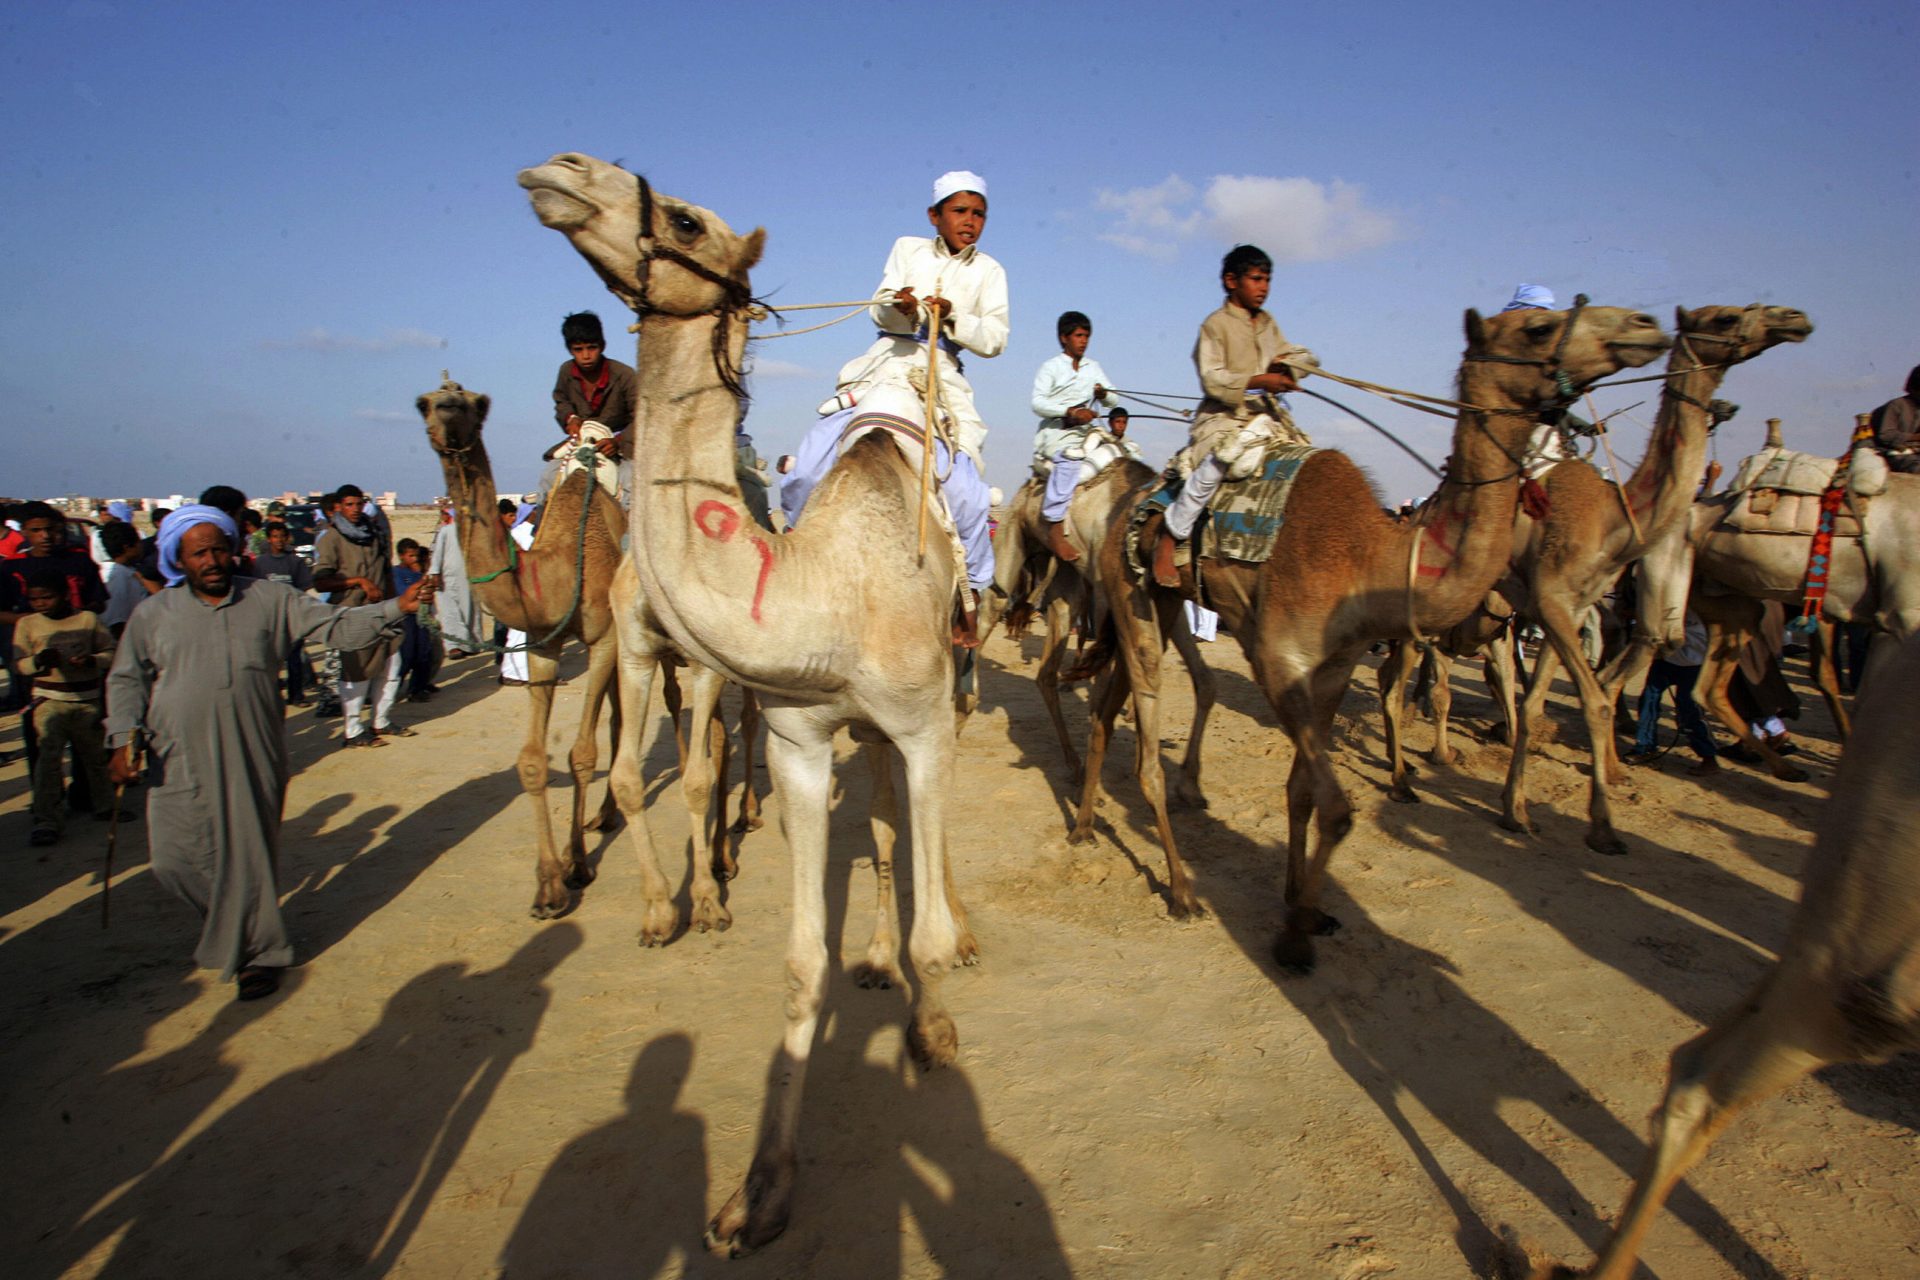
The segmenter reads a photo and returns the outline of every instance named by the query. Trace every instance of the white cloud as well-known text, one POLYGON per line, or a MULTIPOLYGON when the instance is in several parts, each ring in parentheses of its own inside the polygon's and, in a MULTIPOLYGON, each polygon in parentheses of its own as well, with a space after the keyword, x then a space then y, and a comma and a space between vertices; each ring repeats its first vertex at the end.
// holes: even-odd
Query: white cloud
POLYGON ((1347 256, 1397 240, 1405 231, 1392 215, 1367 205, 1363 188, 1335 179, 1325 184, 1309 178, 1219 174, 1209 180, 1203 193, 1176 174, 1157 184, 1120 191, 1100 190, 1095 206, 1116 216, 1112 227, 1099 238, 1129 252, 1160 258, 1171 258, 1185 242, 1201 239, 1230 243, 1257 243, 1279 263, 1321 261, 1347 256))
POLYGON ((304 330, 293 339, 268 339, 261 342, 263 348, 279 350, 301 350, 330 353, 335 352, 374 353, 411 349, 445 349, 449 342, 443 337, 412 328, 390 330, 382 336, 373 338, 339 334, 320 328, 304 330))
POLYGON ((352 411, 352 417, 359 420, 382 422, 403 423, 418 421, 418 414, 395 410, 367 408, 358 408, 352 411))
POLYGON ((797 363, 775 359, 757 358, 748 371, 753 377, 765 379, 813 379, 817 376, 813 370, 797 363))

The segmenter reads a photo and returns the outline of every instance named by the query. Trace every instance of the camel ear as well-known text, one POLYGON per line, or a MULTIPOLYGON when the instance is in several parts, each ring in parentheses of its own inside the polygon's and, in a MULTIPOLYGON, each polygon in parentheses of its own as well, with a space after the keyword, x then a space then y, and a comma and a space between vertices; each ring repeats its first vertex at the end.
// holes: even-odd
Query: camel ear
POLYGON ((741 259, 737 264, 737 270, 749 270, 757 264, 763 252, 766 235, 764 228, 757 228, 742 241, 741 259))
POLYGON ((1676 305, 1675 310, 1675 328, 1677 332, 1687 330, 1693 313, 1682 306, 1676 305))
POLYGON ((1464 315, 1464 327, 1468 350, 1476 350, 1485 345, 1485 322, 1477 309, 1469 308, 1464 315))
POLYGON ((484 423, 490 408, 490 396, 483 394, 478 394, 472 399, 477 422, 484 423))
POLYGON ((418 396, 415 403, 417 412, 419 413, 423 420, 427 419, 429 406, 429 397, 424 394, 418 396))

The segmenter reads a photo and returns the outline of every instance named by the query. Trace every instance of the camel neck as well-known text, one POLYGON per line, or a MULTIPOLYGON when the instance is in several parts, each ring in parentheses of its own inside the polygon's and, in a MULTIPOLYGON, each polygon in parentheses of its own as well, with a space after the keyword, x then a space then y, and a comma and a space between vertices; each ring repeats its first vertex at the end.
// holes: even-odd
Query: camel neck
POLYGON ((498 495, 485 446, 477 437, 464 454, 443 457, 443 467, 455 513, 453 519, 469 579, 491 578, 485 582, 473 582, 472 589, 490 612, 511 626, 524 613, 516 577, 507 571, 512 562, 508 549, 509 537, 497 513, 498 495))
POLYGON ((1682 338, 1670 353, 1661 402, 1647 451, 1624 486, 1643 538, 1650 540, 1682 518, 1691 505, 1704 466, 1712 422, 1708 404, 1726 375, 1719 361, 1702 361, 1698 350, 1682 338), (1717 367, 1699 367, 1709 362, 1717 367))
POLYGON ((694 659, 739 681, 757 684, 766 673, 757 668, 772 656, 764 629, 772 611, 768 595, 781 592, 776 567, 790 547, 755 524, 744 503, 734 468, 734 438, 741 412, 740 400, 725 384, 716 365, 715 326, 727 325, 721 349, 737 368, 747 339, 745 317, 729 315, 678 317, 652 315, 639 327, 632 518, 629 548, 651 610, 674 643, 694 659))
POLYGON ((1416 614, 1424 630, 1441 631, 1455 624, 1479 603, 1509 564, 1512 548, 1512 527, 1521 481, 1520 466, 1538 407, 1515 404, 1483 363, 1464 364, 1460 383, 1463 402, 1498 412, 1462 411, 1456 425, 1447 474, 1454 483, 1445 484, 1415 536, 1421 539, 1415 576, 1416 614))

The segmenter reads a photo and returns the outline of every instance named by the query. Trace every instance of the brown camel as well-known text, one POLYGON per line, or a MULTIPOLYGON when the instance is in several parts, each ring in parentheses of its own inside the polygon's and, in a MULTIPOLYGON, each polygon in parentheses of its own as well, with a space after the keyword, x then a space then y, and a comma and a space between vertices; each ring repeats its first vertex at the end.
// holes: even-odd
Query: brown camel
MULTIPOLYGON (((1671 1189, 1740 1110, 1829 1063, 1879 1060, 1920 1046, 1920 809, 1911 798, 1920 786, 1920 640, 1912 639, 1874 673, 1884 689, 1860 711, 1856 736, 1838 771, 1806 868, 1802 900, 1780 958, 1752 992, 1706 1031, 1673 1051, 1666 1094, 1653 1116, 1653 1141, 1646 1163, 1612 1235, 1588 1275, 1598 1280, 1625 1280, 1634 1273, 1640 1243, 1671 1189)), ((1534 1273, 1539 1280, 1576 1274, 1564 1268, 1541 1268, 1534 1273)))
MULTIPOLYGON (((609 597, 622 562, 618 544, 627 523, 618 503, 580 471, 554 489, 532 549, 520 553, 505 533, 496 514, 497 495, 482 434, 491 400, 450 381, 416 400, 456 511, 457 532, 476 595, 495 618, 527 634, 535 645, 528 652, 531 717, 516 769, 534 806, 539 855, 533 918, 550 920, 566 912, 594 874, 586 860, 584 831, 619 827, 620 817, 611 783, 596 816, 586 819, 586 792, 597 763, 596 733, 602 704, 613 691, 617 637, 609 597), (548 774, 546 740, 560 649, 570 637, 589 648, 586 698, 578 735, 568 760, 576 784, 566 860, 556 850, 545 798, 548 774), (585 529, 585 566, 578 579, 578 607, 574 605, 583 494, 592 494, 585 529)), ((728 744, 717 701, 724 682, 696 667, 693 678, 693 723, 712 725, 704 750, 690 753, 679 731, 680 688, 670 672, 662 690, 680 749, 683 788, 694 834, 695 895, 719 903, 709 847, 720 850, 720 872, 730 878, 736 867, 725 835, 728 744), (719 803, 713 805, 715 776, 721 781, 719 803)), ((741 723, 748 769, 740 829, 760 824, 752 784, 753 702, 744 698, 741 723)), ((671 914, 670 890, 656 866, 648 877, 643 866, 648 915, 671 914)), ((620 703, 613 699, 610 728, 617 755, 623 721, 620 703)))
MULTIPOLYGON (((1653 319, 1642 313, 1582 305, 1571 311, 1516 311, 1485 318, 1469 310, 1459 387, 1462 402, 1445 483, 1414 523, 1390 520, 1360 468, 1343 453, 1324 449, 1308 458, 1298 473, 1272 553, 1264 564, 1203 560, 1199 576, 1206 602, 1243 646, 1255 678, 1296 749, 1287 784, 1289 835, 1285 925, 1275 945, 1276 960, 1287 971, 1311 971, 1314 936, 1339 927, 1317 905, 1329 858, 1352 826, 1352 809, 1328 757, 1328 733, 1356 663, 1374 640, 1424 636, 1452 628, 1480 604, 1509 561, 1523 454, 1535 419, 1555 399, 1620 369, 1647 364, 1670 344, 1653 319), (1319 840, 1308 857, 1308 831, 1317 822, 1319 840)), ((1099 556, 1121 659, 1093 716, 1085 788, 1096 786, 1112 721, 1129 687, 1133 689, 1136 731, 1145 744, 1158 742, 1158 642, 1146 628, 1181 603, 1176 592, 1140 586, 1125 570, 1125 523, 1118 520, 1099 556)), ((1164 819, 1160 832, 1171 867, 1185 874, 1164 819)), ((1142 780, 1160 815, 1165 806, 1142 769, 1142 780)))
MULTIPOLYGON (((1525 777, 1530 739, 1557 671, 1564 668, 1577 686, 1592 755, 1587 845, 1601 853, 1622 854, 1627 848, 1612 825, 1608 788, 1624 783, 1615 746, 1611 707, 1578 642, 1580 620, 1651 543, 1685 520, 1705 462, 1713 419, 1708 405, 1730 368, 1780 344, 1803 342, 1814 327, 1801 310, 1757 304, 1675 309, 1676 338, 1648 451, 1619 490, 1589 463, 1572 458, 1554 465, 1545 475, 1549 512, 1537 521, 1522 511, 1516 518, 1513 568, 1497 587, 1515 614, 1540 624, 1549 642, 1539 651, 1513 733, 1502 825, 1511 830, 1533 830, 1527 814, 1525 777)), ((1397 718, 1398 706, 1386 684, 1394 678, 1384 667, 1381 677, 1388 717, 1397 718)), ((1395 775, 1396 799, 1413 796, 1402 775, 1395 775)))
MULTIPOLYGON (((571 908, 572 892, 594 879, 586 858, 584 831, 619 824, 611 786, 592 822, 587 821, 587 792, 597 764, 597 724, 615 674, 616 637, 608 597, 626 521, 618 503, 582 470, 553 492, 531 549, 521 553, 503 528, 496 509, 498 497, 482 433, 491 400, 450 380, 416 400, 432 448, 440 458, 474 595, 497 620, 529 635, 528 676, 531 716, 516 765, 520 781, 532 804, 538 849, 537 890, 530 913, 537 919, 553 919, 571 908), (581 722, 567 761, 575 784, 565 860, 556 847, 546 796, 549 769, 546 744, 560 651, 569 637, 586 646, 589 657, 581 722)), ((616 704, 611 722, 617 744, 621 711, 616 704)))
MULTIPOLYGON (((1073 618, 1095 621, 1106 608, 1097 591, 1095 550, 1102 544, 1115 513, 1132 510, 1137 490, 1155 480, 1155 472, 1138 461, 1121 459, 1075 489, 1061 532, 1080 553, 1078 561, 1062 562, 1049 551, 1046 525, 1040 514, 1045 482, 1029 479, 1009 503, 996 535, 996 591, 988 596, 993 611, 982 620, 987 629, 997 620, 1000 598, 1019 599, 1022 579, 1032 584, 1048 628, 1035 680, 1076 787, 1084 783, 1083 762, 1068 732, 1060 702, 1061 665, 1073 618)), ((1176 647, 1192 681, 1195 705, 1185 758, 1174 778, 1175 801, 1194 806, 1206 805, 1200 786, 1201 743, 1216 696, 1213 676, 1201 658, 1183 610, 1174 610, 1161 640, 1176 647)), ((1072 840, 1077 843, 1091 839, 1090 823, 1076 825, 1072 840)), ((1016 628, 1009 615, 1009 632, 1016 628)))
MULTIPOLYGON (((1601 677, 1611 700, 1643 670, 1657 650, 1678 644, 1686 611, 1691 609, 1705 622, 1709 635, 1708 654, 1696 679, 1696 697, 1780 779, 1805 782, 1808 773, 1785 760, 1738 715, 1728 692, 1740 652, 1759 627, 1765 601, 1779 601, 1795 612, 1804 597, 1807 565, 1813 539, 1809 535, 1739 532, 1722 524, 1744 493, 1731 490, 1693 502, 1686 521, 1648 551, 1639 576, 1639 607, 1632 643, 1601 677)), ((1920 475, 1887 474, 1884 491, 1866 500, 1861 518, 1864 536, 1834 538, 1831 571, 1822 613, 1825 622, 1866 622, 1876 633, 1876 650, 1920 631, 1920 475)), ((1822 639, 1814 670, 1843 735, 1848 722, 1832 666, 1831 628, 1815 630, 1822 639)), ((1777 430, 1768 439, 1777 448, 1777 430)))
MULTIPOLYGON (((655 191, 645 179, 587 156, 568 153, 518 176, 543 224, 562 232, 640 319, 633 530, 620 594, 620 693, 628 715, 627 742, 615 762, 614 790, 642 848, 648 839, 634 740, 660 655, 670 646, 759 693, 769 731, 768 764, 778 791, 794 869, 794 912, 785 976, 787 1028, 770 1074, 771 1090, 754 1159, 744 1182, 708 1227, 708 1247, 735 1256, 773 1240, 786 1226, 796 1177, 796 1138, 804 1076, 820 1016, 829 962, 824 885, 834 734, 849 725, 863 741, 890 740, 905 760, 911 803, 915 915, 908 949, 919 979, 908 1044, 926 1065, 948 1064, 957 1052, 957 1031, 940 995, 944 975, 973 948, 947 892, 946 802, 955 751, 954 668, 949 632, 957 585, 954 557, 935 528, 922 555, 915 543, 921 476, 893 429, 856 438, 810 498, 804 522, 785 536, 761 536, 749 520, 735 476, 732 440, 741 412, 740 368, 750 319, 749 270, 761 254, 764 232, 738 237, 716 214, 655 191)), ((877 388, 861 406, 870 423, 884 408, 907 430, 917 422, 917 399, 906 390, 895 404, 877 388)), ((874 832, 892 839, 891 788, 875 799, 874 832)))

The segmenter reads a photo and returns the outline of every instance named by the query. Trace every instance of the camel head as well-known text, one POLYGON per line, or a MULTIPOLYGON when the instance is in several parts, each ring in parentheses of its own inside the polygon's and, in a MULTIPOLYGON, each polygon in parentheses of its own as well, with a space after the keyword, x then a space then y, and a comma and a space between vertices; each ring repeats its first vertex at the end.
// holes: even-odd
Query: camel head
POLYGON ((1815 329, 1807 314, 1794 308, 1755 303, 1744 306, 1708 306, 1695 309, 1676 308, 1675 323, 1679 346, 1690 351, 1700 364, 1730 364, 1749 360, 1777 344, 1803 342, 1815 329))
POLYGON ((1618 307, 1585 306, 1576 310, 1516 310, 1485 317, 1473 310, 1466 312, 1467 362, 1480 364, 1481 376, 1499 387, 1520 406, 1545 404, 1565 395, 1562 378, 1576 390, 1622 369, 1648 365, 1672 344, 1651 315, 1618 307))
POLYGON ((430 443, 435 452, 444 456, 464 453, 479 442, 483 424, 490 408, 490 396, 469 391, 443 374, 443 383, 438 389, 417 398, 416 407, 426 424, 430 443))
POLYGON ((630 306, 668 315, 692 316, 716 311, 730 299, 746 297, 748 271, 759 259, 766 235, 762 229, 741 237, 713 212, 649 189, 641 176, 581 153, 561 153, 540 166, 521 171, 516 181, 527 192, 540 223, 563 233, 615 294, 630 306), (650 205, 652 239, 642 299, 642 202, 650 205))

